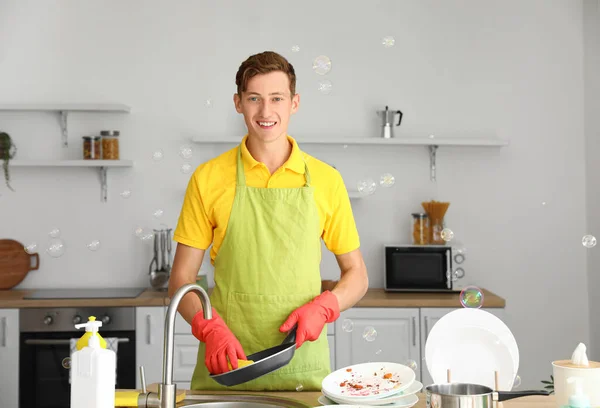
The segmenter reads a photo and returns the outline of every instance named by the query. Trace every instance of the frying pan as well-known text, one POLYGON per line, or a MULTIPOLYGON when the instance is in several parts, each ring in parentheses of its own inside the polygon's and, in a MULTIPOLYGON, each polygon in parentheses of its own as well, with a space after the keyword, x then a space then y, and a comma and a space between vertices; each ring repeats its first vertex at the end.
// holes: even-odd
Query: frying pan
POLYGON ((272 347, 267 349, 247 356, 247 359, 254 361, 254 363, 244 367, 224 373, 209 376, 218 383, 225 386, 235 386, 252 380, 274 371, 286 365, 290 362, 294 355, 296 347, 296 334, 297 326, 294 326, 280 345, 272 347))
POLYGON ((449 384, 434 384, 425 387, 426 403, 426 408, 461 408, 468 407, 477 408, 492 407, 494 402, 499 402, 522 397, 534 395, 540 395, 549 396, 548 390, 530 391, 494 391, 493 389, 483 385, 464 383, 451 383, 449 384))

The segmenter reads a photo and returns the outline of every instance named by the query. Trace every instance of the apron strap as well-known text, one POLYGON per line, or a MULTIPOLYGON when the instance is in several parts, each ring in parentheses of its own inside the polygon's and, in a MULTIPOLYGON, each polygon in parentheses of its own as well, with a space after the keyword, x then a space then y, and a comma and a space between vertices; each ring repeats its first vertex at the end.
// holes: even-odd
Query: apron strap
MULTIPOLYGON (((246 186, 246 182, 243 163, 241 153, 241 144, 238 148, 236 178, 236 182, 238 186, 246 186)), ((305 161, 304 163, 305 169, 305 183, 304 187, 310 187, 311 179, 308 167, 305 161)))
POLYGON ((245 178, 243 162, 242 160, 241 153, 242 148, 241 145, 238 148, 237 162, 236 181, 237 185, 240 186, 246 186, 246 182, 245 178))

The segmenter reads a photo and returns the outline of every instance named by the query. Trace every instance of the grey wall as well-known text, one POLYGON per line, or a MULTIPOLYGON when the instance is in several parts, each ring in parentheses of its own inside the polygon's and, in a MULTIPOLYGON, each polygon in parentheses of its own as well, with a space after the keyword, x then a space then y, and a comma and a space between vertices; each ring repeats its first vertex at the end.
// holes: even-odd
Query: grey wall
MULTIPOLYGON (((0 114, 0 126, 16 138, 19 158, 80 158, 81 136, 107 128, 121 129, 121 157, 135 160, 134 168, 109 172, 109 203, 100 203, 98 175, 90 169, 12 168, 14 194, 0 185, 0 235, 44 247, 50 229, 58 226, 67 245, 66 255, 56 259, 42 254, 42 269, 29 275, 20 288, 145 285, 151 247, 134 237, 135 227, 175 226, 189 175, 180 173, 179 148, 196 135, 243 136, 243 120, 233 110, 234 76, 241 61, 251 54, 266 50, 282 52, 297 68, 301 107, 289 130, 298 139, 313 137, 378 137, 376 110, 388 105, 405 113, 399 135, 409 136, 428 132, 496 136, 508 139, 511 145, 503 149, 441 148, 438 152, 438 182, 430 183, 427 150, 422 147, 305 146, 306 151, 338 167, 351 189, 362 179, 392 172, 397 184, 353 204, 372 287, 382 287, 382 244, 408 242, 409 213, 420 209, 420 201, 434 199, 451 201, 447 223, 468 250, 465 282, 488 288, 507 299, 507 322, 520 344, 522 388, 538 387, 551 373, 550 360, 568 357, 579 341, 589 343, 586 256, 599 252, 582 247, 581 238, 599 224, 585 219, 599 198, 593 175, 598 173, 588 156, 588 193, 586 197, 586 149, 591 154, 597 129, 590 119, 584 120, 584 107, 597 110, 597 98, 585 92, 584 69, 590 82, 592 62, 584 63, 583 10, 581 1, 422 1, 319 2, 233 1, 124 2, 0 1, 0 102, 125 102, 134 108, 130 115, 79 114, 71 117, 72 134, 68 148, 61 148, 57 116, 49 114, 0 114), (321 77, 312 71, 312 60, 320 54, 332 58, 332 92, 326 96, 316 89, 321 77), (392 35, 397 40, 393 48, 382 47, 380 38, 392 35), (85 245, 96 238, 102 242, 99 252, 88 251, 85 245), (154 163, 152 153, 162 148, 165 159, 154 163), (132 197, 124 201, 118 193, 130 188, 132 197), (152 213, 163 208, 163 220, 154 220, 152 213)), ((225 146, 194 145, 193 166, 225 150, 225 146)), ((335 278, 338 274, 334 257, 324 253, 323 278, 335 278)))

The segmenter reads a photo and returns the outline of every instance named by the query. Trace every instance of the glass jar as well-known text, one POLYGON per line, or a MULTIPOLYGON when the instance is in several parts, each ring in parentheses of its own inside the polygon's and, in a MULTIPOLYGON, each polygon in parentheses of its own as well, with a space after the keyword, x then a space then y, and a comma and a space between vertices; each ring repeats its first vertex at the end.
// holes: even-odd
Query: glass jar
POLYGON ((115 131, 104 130, 100 132, 102 139, 102 158, 105 160, 119 160, 119 139, 120 131, 115 131))
POLYGON ((426 213, 412 213, 412 239, 413 245, 427 245, 429 242, 429 233, 430 235, 429 226, 429 221, 428 217, 426 213))
POLYGON ((436 245, 442 245, 446 244, 446 243, 442 236, 442 232, 444 228, 443 218, 439 218, 435 219, 430 219, 430 228, 431 232, 430 237, 430 243, 436 245))
POLYGON ((101 136, 95 136, 93 137, 89 136, 83 136, 83 158, 86 160, 96 160, 101 159, 101 136))

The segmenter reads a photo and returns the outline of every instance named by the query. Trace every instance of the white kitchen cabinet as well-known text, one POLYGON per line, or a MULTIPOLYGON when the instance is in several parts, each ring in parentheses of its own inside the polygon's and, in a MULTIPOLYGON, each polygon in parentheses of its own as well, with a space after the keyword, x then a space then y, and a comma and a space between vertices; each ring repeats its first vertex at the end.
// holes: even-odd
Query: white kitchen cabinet
MULTIPOLYGON (((420 324, 421 354, 422 358, 420 362, 416 360, 421 374, 421 382, 426 386, 434 383, 431 377, 427 368, 425 357, 426 357, 425 348, 428 336, 431 330, 438 320, 447 314, 457 309, 455 308, 420 308, 420 324)), ((493 314, 502 320, 504 320, 504 308, 484 308, 484 310, 493 314)))
MULTIPOLYGON (((137 366, 144 366, 146 384, 159 383, 162 381, 162 371, 165 317, 165 308, 162 306, 154 307, 136 307, 136 362, 137 366)), ((141 382, 139 373, 139 369, 136 369, 136 387, 141 389, 141 382)))
POLYGON ((173 371, 174 381, 179 389, 189 389, 193 373, 196 365, 199 342, 191 332, 191 327, 179 313, 176 315, 174 335, 174 352, 173 371))
POLYGON ((2 366, 3 378, 0 384, 0 407, 19 407, 19 313, 18 309, 0 309, 0 361, 2 366))
MULTIPOLYGON (((405 364, 410 360, 420 362, 419 317, 419 309, 415 308, 352 308, 341 313, 340 317, 335 321, 335 362, 338 369, 354 364, 381 361, 405 364), (352 331, 344 330, 344 324, 348 321, 352 322, 352 331)), ((418 369, 415 377, 420 378, 420 373, 418 369)))
POLYGON ((336 370, 335 347, 335 323, 331 323, 327 324, 327 338, 329 346, 330 360, 330 368, 332 372, 336 370))

